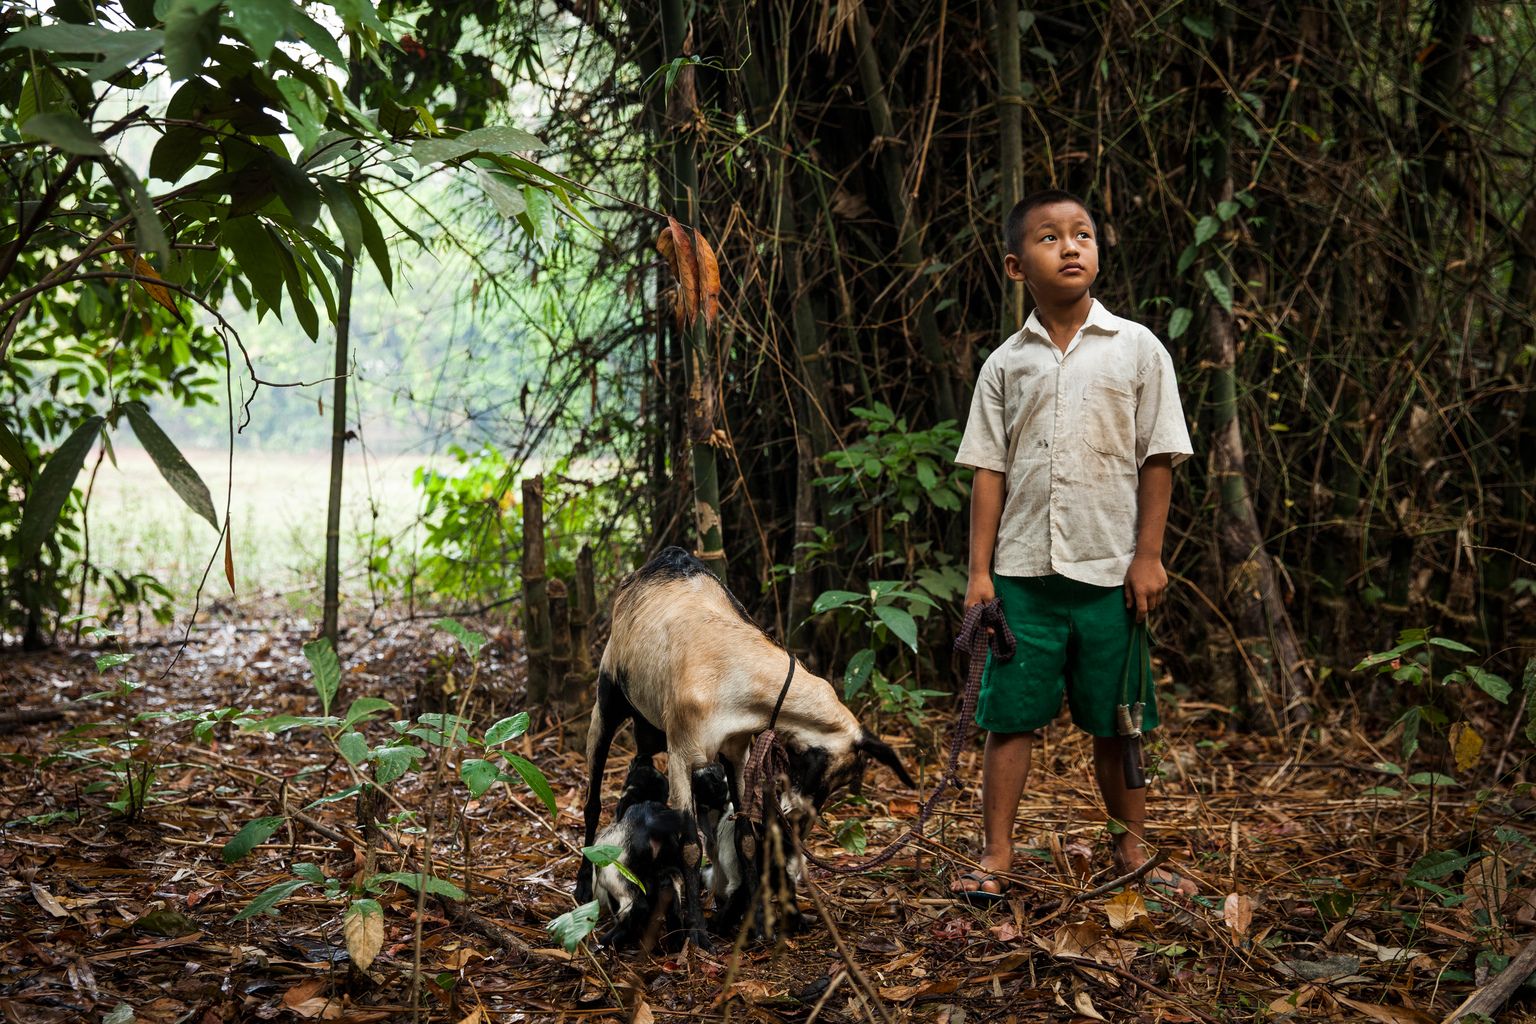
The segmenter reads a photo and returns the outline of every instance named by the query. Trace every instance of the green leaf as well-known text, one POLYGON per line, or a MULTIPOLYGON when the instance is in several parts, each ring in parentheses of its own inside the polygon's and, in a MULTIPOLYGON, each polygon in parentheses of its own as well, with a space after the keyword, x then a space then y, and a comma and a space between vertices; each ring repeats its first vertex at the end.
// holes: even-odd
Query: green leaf
POLYGON ((21 565, 26 565, 38 553, 47 537, 53 532, 60 514, 68 500, 80 471, 104 421, 102 415, 87 417, 52 454, 31 487, 17 534, 21 565))
POLYGON ((127 418, 141 445, 148 454, 165 480, 191 510, 206 520, 216 531, 221 528, 214 507, 209 489, 195 470, 171 440, 153 420, 146 406, 138 402, 129 402, 124 407, 127 418))
POLYGON ((300 889, 313 883, 304 879, 295 879, 271 885, 261 893, 232 919, 233 923, 273 910, 277 903, 291 896, 300 889))
POLYGON ((1404 770, 1392 762, 1377 762, 1372 766, 1377 770, 1391 774, 1402 775, 1404 770))
POLYGON ((341 735, 337 741, 338 750, 348 762, 354 765, 360 764, 368 759, 370 751, 366 738, 356 731, 348 730, 341 735))
POLYGON ((624 851, 622 847, 614 845, 595 845, 582 848, 583 855, 597 867, 612 866, 622 875, 638 887, 643 892, 647 891, 643 882, 625 865, 620 860, 624 851))
POLYGON ((321 204, 321 192, 309 179, 307 175, 283 155, 268 151, 265 162, 270 174, 273 187, 300 229, 310 227, 318 217, 321 204))
POLYGON ((875 615, 899 638, 915 652, 917 648, 917 625, 911 614, 901 609, 886 605, 881 605, 874 608, 875 615))
POLYGON ((380 711, 391 709, 395 706, 386 699, 374 697, 361 697, 352 702, 342 723, 343 728, 348 727, 359 721, 380 711))
POLYGON ((354 206, 362 226, 364 246, 378 269, 387 290, 392 292, 392 271, 387 244, 379 225, 364 196, 360 194, 354 194, 353 198, 354 206))
POLYGON ((1197 259, 1199 250, 1198 244, 1191 244, 1184 249, 1181 254, 1177 263, 1176 272, 1181 275, 1190 268, 1197 259))
POLYGON ((1228 221, 1241 209, 1241 205, 1237 201, 1231 200, 1228 200, 1218 203, 1217 214, 1222 222, 1228 221))
POLYGON ((230 250, 237 269, 250 283, 253 292, 267 307, 280 316, 283 281, 282 269, 276 245, 262 222, 252 214, 225 220, 220 227, 221 239, 230 250))
POLYGON ((24 444, 17 435, 13 433, 3 420, 0 420, 0 457, 24 480, 30 480, 33 472, 33 468, 24 444))
POLYGON ((159 140, 152 151, 149 168, 150 176, 170 183, 176 183, 198 163, 204 152, 204 140, 209 137, 207 132, 199 128, 190 126, 171 127, 159 140))
MULTIPOLYGON (((427 893, 445 896, 457 900, 463 900, 466 894, 451 882, 432 876, 426 876, 425 889, 427 893)), ((374 880, 380 882, 393 882, 401 884, 415 891, 419 891, 422 886, 422 877, 420 873, 394 872, 377 876, 374 880)))
POLYGON ((97 656, 94 660, 99 672, 128 662, 133 659, 134 654, 123 652, 97 656))
POLYGON ((1440 773, 1429 772, 1415 773, 1406 779, 1409 784, 1418 785, 1459 786, 1454 778, 1440 773))
POLYGON ((558 942, 569 952, 574 952, 578 944, 588 936, 595 929, 599 916, 599 903, 594 900, 562 915, 549 922, 545 927, 558 942))
POLYGON ((859 593, 837 590, 830 590, 819 595, 813 604, 812 614, 820 614, 830 610, 865 600, 867 595, 859 593))
POLYGON ((524 214, 517 219, 532 236, 540 241, 541 246, 545 244, 553 234, 555 225, 553 203, 547 191, 539 186, 528 184, 523 187, 523 196, 526 208, 524 214))
POLYGON ((354 30, 358 26, 369 29, 391 39, 387 29, 379 19, 373 5, 367 0, 327 0, 328 4, 340 14, 347 23, 348 30, 354 30))
POLYGON ((1229 286, 1223 281, 1219 272, 1215 268, 1205 271, 1204 279, 1212 295, 1229 315, 1233 313, 1233 295, 1229 286))
POLYGON ((362 222, 350 191, 337 179, 328 175, 318 175, 317 179, 328 209, 342 236, 345 249, 354 256, 363 250, 364 240, 362 222))
POLYGON ((845 671, 844 700, 849 700, 860 691, 869 678, 875 664, 876 654, 874 650, 866 648, 858 651, 850 658, 845 671))
POLYGON ((79 155, 102 157, 107 156, 106 151, 84 122, 77 117, 61 113, 39 113, 27 120, 21 129, 23 135, 36 137, 63 151, 79 155))
POLYGON ((1536 743, 1536 656, 1528 660, 1524 670, 1522 683, 1525 696, 1526 726, 1524 731, 1528 742, 1536 743))
POLYGON ((486 638, 483 634, 469 631, 454 619, 444 617, 433 624, 438 628, 453 635, 466 649, 471 662, 476 660, 480 651, 486 643, 486 638))
POLYGON ((303 645, 302 651, 310 664, 314 675, 314 687, 321 700, 324 712, 328 715, 331 703, 338 691, 341 672, 339 662, 328 638, 321 638, 303 645))
POLYGON ((1401 743, 1402 752, 1405 762, 1409 761, 1418 748, 1419 743, 1418 736, 1423 717, 1423 708, 1419 706, 1412 706, 1397 720, 1405 726, 1401 743))
POLYGON ((1434 851, 1417 860, 1410 868, 1406 875, 1406 881, 1426 880, 1430 881, 1445 877, 1457 871, 1463 870, 1482 855, 1464 856, 1454 851, 1434 851))
POLYGON ((403 776, 406 772, 419 765, 420 749, 412 745, 374 748, 373 757, 377 764, 375 771, 375 782, 380 785, 386 785, 403 776))
POLYGON ((487 730, 485 737, 485 744, 489 747, 493 747, 524 735, 529 727, 530 721, 528 713, 523 712, 510 717, 500 720, 487 730))
POLYGON ((514 218, 526 212, 527 205, 522 192, 512 180, 504 175, 494 173, 482 167, 475 168, 478 183, 486 196, 500 215, 505 218, 514 218))
POLYGON ((499 779, 499 769, 495 764, 487 760, 479 759, 465 759, 460 766, 460 778, 467 785, 471 797, 477 799, 499 779))
POLYGON ((853 818, 846 821, 841 824, 836 834, 836 839, 841 848, 856 855, 863 855, 867 846, 867 835, 864 823, 861 819, 853 818))
POLYGON ((338 65, 345 64, 345 59, 334 37, 325 29, 287 0, 228 0, 232 21, 262 60, 268 59, 278 41, 289 35, 301 39, 312 48, 338 65))
POLYGON ((546 149, 545 145, 535 136, 514 126, 488 126, 451 138, 423 140, 412 145, 411 155, 421 166, 460 159, 476 153, 509 154, 546 149))
POLYGON ((1213 19, 1207 15, 1199 16, 1185 16, 1180 19, 1182 23, 1193 35, 1212 41, 1215 37, 1215 32, 1213 19))
POLYGON ((1460 653, 1471 654, 1477 654, 1473 648, 1455 641, 1440 637, 1428 638, 1428 643, 1445 649, 1460 653))
POLYGON ((1206 215, 1197 222, 1195 233, 1195 246, 1201 245, 1215 236, 1220 230, 1221 221, 1217 217, 1210 215, 1206 215))
POLYGON ((173 82, 189 79, 198 73, 207 57, 220 40, 219 0, 173 0, 164 15, 165 35, 164 42, 165 64, 173 82))
MULTIPOLYGON (((506 754, 511 766, 534 793, 544 804, 553 819, 558 817, 558 807, 556 798, 546 778, 539 768, 523 757, 512 754, 506 754)), ((502 775, 498 777, 502 781, 515 781, 511 776, 502 775)))
POLYGON ((1401 791, 1392 787, 1382 786, 1377 786, 1365 791, 1362 796, 1384 796, 1397 797, 1401 796, 1401 791))
POLYGON ((282 816, 259 818, 247 823, 221 850, 221 855, 226 864, 232 864, 246 856, 258 845, 267 840, 287 819, 282 816))
POLYGON ((1513 691, 1512 686, 1500 676, 1475 666, 1467 666, 1464 672, 1482 689, 1501 703, 1507 704, 1509 697, 1513 691))
POLYGON ((1168 331, 1170 340, 1176 340, 1187 332, 1193 318, 1193 312, 1190 308, 1180 307, 1174 310, 1170 318, 1168 331))
POLYGON ((20 47, 58 53, 90 53, 102 55, 102 61, 90 67, 89 81, 100 81, 113 75, 159 50, 163 42, 163 33, 156 30, 134 30, 117 32, 89 25, 60 23, 25 29, 11 36, 0 49, 20 47))
POLYGON ((301 863, 291 866, 294 874, 308 881, 318 884, 324 884, 326 880, 324 873, 318 865, 311 863, 301 863))

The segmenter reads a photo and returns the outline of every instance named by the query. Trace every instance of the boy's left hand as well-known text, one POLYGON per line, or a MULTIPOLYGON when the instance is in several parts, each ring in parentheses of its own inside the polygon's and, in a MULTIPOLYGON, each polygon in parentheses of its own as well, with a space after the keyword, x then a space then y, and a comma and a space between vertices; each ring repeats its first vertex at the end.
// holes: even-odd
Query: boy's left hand
POLYGON ((1149 612, 1157 608, 1162 602, 1168 579, 1167 573, 1158 557, 1135 557, 1127 571, 1124 590, 1127 609, 1134 609, 1137 623, 1144 622, 1149 612))

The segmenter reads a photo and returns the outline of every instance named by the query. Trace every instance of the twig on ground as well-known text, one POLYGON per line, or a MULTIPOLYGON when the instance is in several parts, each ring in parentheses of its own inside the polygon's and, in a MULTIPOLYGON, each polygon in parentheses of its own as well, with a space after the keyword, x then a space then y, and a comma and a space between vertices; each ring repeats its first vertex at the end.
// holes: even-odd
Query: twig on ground
POLYGON ((1451 1024, 1467 1016, 1476 1013, 1492 1018, 1536 966, 1536 940, 1532 940, 1498 975, 1466 999, 1461 1005, 1445 1018, 1442 1024, 1451 1024))
POLYGON ((1033 913, 1040 914, 1052 912, 1068 904, 1083 900, 1092 899, 1118 888, 1133 883, 1162 865, 1169 857, 1169 851, 1163 849, 1132 871, 1084 893, 1046 903, 1033 908, 1033 913))

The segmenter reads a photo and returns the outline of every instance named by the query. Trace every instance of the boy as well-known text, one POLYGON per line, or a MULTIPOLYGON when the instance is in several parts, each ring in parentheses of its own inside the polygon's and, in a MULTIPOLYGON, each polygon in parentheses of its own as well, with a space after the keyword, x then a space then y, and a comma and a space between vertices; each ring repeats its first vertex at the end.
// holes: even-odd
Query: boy
MULTIPOLYGON (((1007 278, 1026 283, 1037 305, 1023 328, 989 357, 980 373, 957 463, 974 467, 967 608, 999 597, 1018 646, 1013 661, 987 665, 975 719, 988 733, 983 764, 984 869, 956 877, 950 890, 971 902, 996 903, 1008 889, 996 875, 1011 870, 1013 822, 1029 770, 1033 734, 1056 718, 1065 691, 1075 725, 1094 736, 1094 772, 1110 817, 1127 829, 1115 837, 1115 866, 1125 872, 1144 864, 1145 789, 1125 788, 1116 716, 1128 676, 1133 687, 1150 668, 1145 652, 1130 666, 1133 630, 1161 602, 1168 578, 1160 558, 1174 466, 1192 453, 1170 356, 1149 329, 1111 314, 1089 294, 1099 269, 1095 222, 1082 202, 1063 190, 1035 192, 1014 206, 1005 224, 1007 278)), ((1189 894, 1197 887, 1175 873, 1159 870, 1148 881, 1189 894)), ((1145 699, 1143 730, 1157 725, 1156 701, 1149 692, 1145 699)))

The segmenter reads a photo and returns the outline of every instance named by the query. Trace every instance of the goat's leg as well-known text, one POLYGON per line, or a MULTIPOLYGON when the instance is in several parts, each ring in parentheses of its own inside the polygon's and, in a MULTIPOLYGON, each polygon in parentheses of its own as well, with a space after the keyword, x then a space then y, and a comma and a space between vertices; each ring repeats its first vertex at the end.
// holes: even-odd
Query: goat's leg
POLYGON ((668 768, 670 805, 683 816, 683 832, 681 842, 684 887, 681 914, 686 938, 702 950, 713 951, 713 944, 708 935, 703 914, 700 864, 702 851, 699 841, 692 789, 692 771, 708 763, 708 758, 696 756, 694 752, 673 747, 669 753, 668 768))
MULTIPOLYGON (((604 672, 599 675, 597 697, 590 720, 587 748, 589 783, 584 810, 585 828, 585 846, 593 846, 601 815, 601 786, 606 761, 615 734, 624 721, 631 717, 638 718, 624 693, 610 674, 604 672)), ((585 904, 593 898, 593 864, 583 857, 578 870, 575 897, 578 904, 585 904)))

